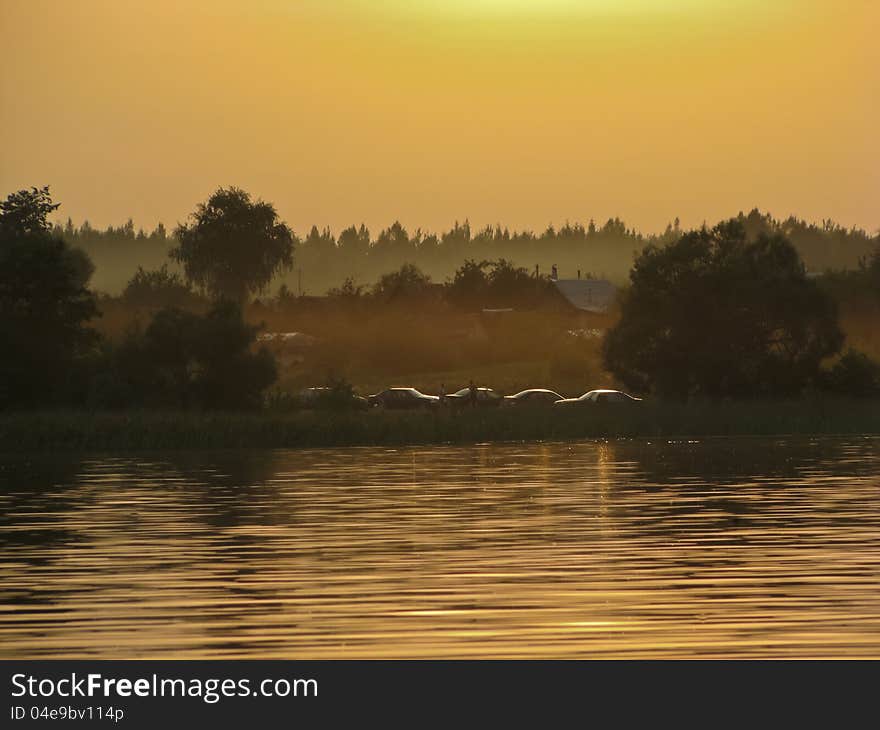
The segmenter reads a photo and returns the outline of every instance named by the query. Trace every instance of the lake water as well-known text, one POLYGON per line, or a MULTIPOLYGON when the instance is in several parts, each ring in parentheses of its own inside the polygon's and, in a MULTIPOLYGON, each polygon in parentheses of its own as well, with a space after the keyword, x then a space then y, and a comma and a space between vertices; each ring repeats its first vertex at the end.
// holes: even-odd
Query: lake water
POLYGON ((360 658, 823 657, 880 656, 880 438, 724 439, 348 449, 0 457, 0 657, 9 658, 360 658))

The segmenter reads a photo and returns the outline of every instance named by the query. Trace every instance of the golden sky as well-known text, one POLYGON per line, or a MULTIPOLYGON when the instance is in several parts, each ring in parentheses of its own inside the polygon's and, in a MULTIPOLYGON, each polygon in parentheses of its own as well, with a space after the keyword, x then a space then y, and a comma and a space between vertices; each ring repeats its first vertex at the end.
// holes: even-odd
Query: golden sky
POLYGON ((0 193, 50 183, 62 215, 104 226, 132 217, 138 225, 174 224, 219 185, 238 185, 270 201, 298 232, 313 223, 339 228, 364 221, 375 230, 398 218, 412 228, 442 229, 458 219, 540 229, 551 223, 617 216, 646 231, 658 230, 677 215, 689 226, 759 206, 780 217, 792 213, 817 221, 828 216, 844 224, 880 229, 880 2, 870 0, 213 0, 0 0, 0 193))

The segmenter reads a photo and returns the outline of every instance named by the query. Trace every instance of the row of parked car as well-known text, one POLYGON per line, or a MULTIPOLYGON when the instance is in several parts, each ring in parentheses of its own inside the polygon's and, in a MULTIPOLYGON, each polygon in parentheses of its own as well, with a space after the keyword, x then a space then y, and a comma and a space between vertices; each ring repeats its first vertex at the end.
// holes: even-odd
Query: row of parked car
MULTIPOLYGON (((589 391, 578 397, 566 398, 553 390, 537 388, 524 390, 512 395, 504 395, 490 388, 473 386, 463 388, 455 392, 439 396, 425 394, 412 387, 392 387, 367 397, 352 395, 350 405, 358 408, 415 409, 427 409, 446 406, 455 408, 476 407, 535 406, 570 407, 597 404, 630 405, 640 403, 641 399, 617 390, 602 389, 589 391)), ((300 393, 299 398, 302 407, 319 407, 328 403, 334 392, 328 388, 308 388, 300 393)))

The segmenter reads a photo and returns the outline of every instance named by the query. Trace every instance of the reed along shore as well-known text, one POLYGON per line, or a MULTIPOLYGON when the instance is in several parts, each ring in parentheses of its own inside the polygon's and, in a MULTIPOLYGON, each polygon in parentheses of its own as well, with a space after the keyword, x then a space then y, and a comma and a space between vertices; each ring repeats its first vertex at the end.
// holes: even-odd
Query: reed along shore
POLYGON ((0 452, 59 450, 122 450, 374 446, 525 441, 552 441, 601 438, 744 436, 880 434, 880 405, 878 401, 817 398, 792 401, 711 402, 683 403, 650 402, 631 407, 517 408, 466 409, 458 412, 443 408, 435 412, 373 410, 365 412, 300 411, 296 412, 90 411, 43 411, 0 414, 0 452))

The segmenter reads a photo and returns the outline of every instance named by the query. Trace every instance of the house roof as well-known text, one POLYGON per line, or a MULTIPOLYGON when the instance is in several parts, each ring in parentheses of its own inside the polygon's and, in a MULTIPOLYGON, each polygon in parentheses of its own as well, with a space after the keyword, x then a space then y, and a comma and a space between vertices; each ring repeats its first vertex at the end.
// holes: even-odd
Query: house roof
POLYGON ((553 282, 557 289, 572 306, 582 311, 597 312, 606 312, 613 302, 616 296, 617 289, 610 281, 595 279, 567 279, 565 280, 557 280, 553 282))
POLYGON ((308 348, 315 344, 316 340, 314 336, 299 332, 266 332, 258 335, 257 341, 263 343, 267 343, 279 346, 286 346, 308 348))

